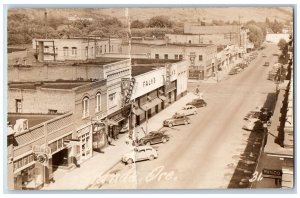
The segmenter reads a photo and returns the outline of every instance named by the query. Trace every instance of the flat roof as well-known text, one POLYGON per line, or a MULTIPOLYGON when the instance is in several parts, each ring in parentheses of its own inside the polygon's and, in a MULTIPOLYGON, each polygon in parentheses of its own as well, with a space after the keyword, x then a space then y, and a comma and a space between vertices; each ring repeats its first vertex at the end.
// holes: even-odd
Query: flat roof
POLYGON ((163 67, 161 66, 145 65, 143 66, 132 66, 132 75, 133 77, 137 76, 141 74, 143 74, 156 69, 159 68, 163 67))
POLYGON ((94 81, 79 81, 81 80, 73 81, 68 81, 62 80, 64 81, 52 81, 34 82, 13 82, 8 84, 9 89, 10 88, 23 89, 36 89, 37 87, 53 89, 72 89, 89 83, 96 82, 94 81))
POLYGON ((10 125, 14 126, 16 124, 16 120, 21 119, 28 119, 28 127, 30 128, 44 122, 52 119, 61 115, 63 114, 32 114, 14 113, 8 113, 7 120, 10 124, 10 125))
MULTIPOLYGON (((180 43, 165 43, 161 44, 145 43, 133 42, 130 44, 134 45, 138 45, 153 46, 163 47, 174 46, 179 46, 183 47, 181 46, 188 47, 203 47, 214 46, 214 44, 196 44, 180 43)), ((125 43, 127 42, 123 43, 121 44, 123 45, 127 45, 130 43, 125 43)))

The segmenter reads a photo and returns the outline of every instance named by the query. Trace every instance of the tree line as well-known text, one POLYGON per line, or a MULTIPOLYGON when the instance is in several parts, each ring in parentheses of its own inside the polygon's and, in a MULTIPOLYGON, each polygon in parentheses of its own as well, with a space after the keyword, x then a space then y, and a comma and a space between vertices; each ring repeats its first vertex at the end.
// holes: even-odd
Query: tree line
MULTIPOLYGON (((95 35, 101 37, 117 37, 122 38, 147 36, 148 37, 153 37, 163 39, 166 33, 183 33, 183 23, 179 23, 172 20, 165 16, 155 16, 146 21, 136 20, 131 21, 130 26, 130 31, 127 24, 123 24, 120 20, 114 17, 106 18, 98 18, 91 21, 89 20, 81 20, 69 21, 66 17, 58 16, 59 17, 52 16, 47 19, 47 31, 45 27, 45 22, 43 18, 31 18, 24 14, 19 13, 9 14, 7 28, 8 34, 8 45, 29 44, 33 38, 46 38, 46 34, 48 38, 67 38, 79 36, 95 35)), ((273 32, 280 33, 284 24, 275 20, 272 22, 267 17, 265 22, 260 22, 250 21, 243 25, 250 30, 249 37, 250 41, 254 43, 255 47, 259 47, 264 40, 268 29, 272 29, 273 32)), ((204 25, 238 25, 240 22, 234 21, 213 20, 209 24, 204 25)))

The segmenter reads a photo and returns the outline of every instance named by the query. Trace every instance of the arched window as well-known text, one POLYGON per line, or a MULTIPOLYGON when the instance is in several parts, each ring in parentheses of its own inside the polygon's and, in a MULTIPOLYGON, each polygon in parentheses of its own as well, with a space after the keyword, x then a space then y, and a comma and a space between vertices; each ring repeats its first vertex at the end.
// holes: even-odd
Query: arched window
POLYGON ((100 112, 101 110, 101 93, 98 92, 96 95, 96 112, 100 112))
POLYGON ((89 98, 88 97, 84 97, 82 101, 82 112, 83 116, 81 117, 85 118, 89 116, 89 98))

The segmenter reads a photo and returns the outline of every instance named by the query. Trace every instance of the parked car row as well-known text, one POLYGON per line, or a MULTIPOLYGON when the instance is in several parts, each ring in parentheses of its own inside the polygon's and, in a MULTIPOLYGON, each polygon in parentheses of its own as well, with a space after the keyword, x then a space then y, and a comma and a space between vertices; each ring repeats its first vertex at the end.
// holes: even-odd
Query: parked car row
MULTIPOLYGON (((122 161, 126 164, 131 164, 135 162, 147 160, 152 160, 158 158, 158 151, 150 145, 160 143, 165 143, 169 141, 170 137, 162 131, 151 131, 140 139, 133 142, 135 148, 122 156, 122 161)), ((207 103, 202 99, 195 99, 185 105, 182 109, 175 113, 172 117, 167 119, 163 121, 163 126, 171 127, 184 124, 185 125, 192 123, 188 116, 197 114, 197 108, 207 106, 207 103)))
POLYGON ((272 115, 272 112, 269 110, 270 109, 257 107, 256 109, 249 112, 244 118, 244 124, 242 128, 246 130, 254 131, 258 131, 267 127, 268 124, 270 124, 270 119, 272 115))

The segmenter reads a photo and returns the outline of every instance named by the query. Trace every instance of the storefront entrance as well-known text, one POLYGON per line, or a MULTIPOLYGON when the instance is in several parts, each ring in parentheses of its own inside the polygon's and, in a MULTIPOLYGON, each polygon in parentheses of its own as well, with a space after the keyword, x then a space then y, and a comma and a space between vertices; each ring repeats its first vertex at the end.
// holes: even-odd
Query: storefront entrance
POLYGON ((53 170, 54 172, 57 168, 62 167, 68 167, 69 163, 68 162, 68 150, 69 149, 65 148, 64 149, 52 155, 52 164, 53 170))

